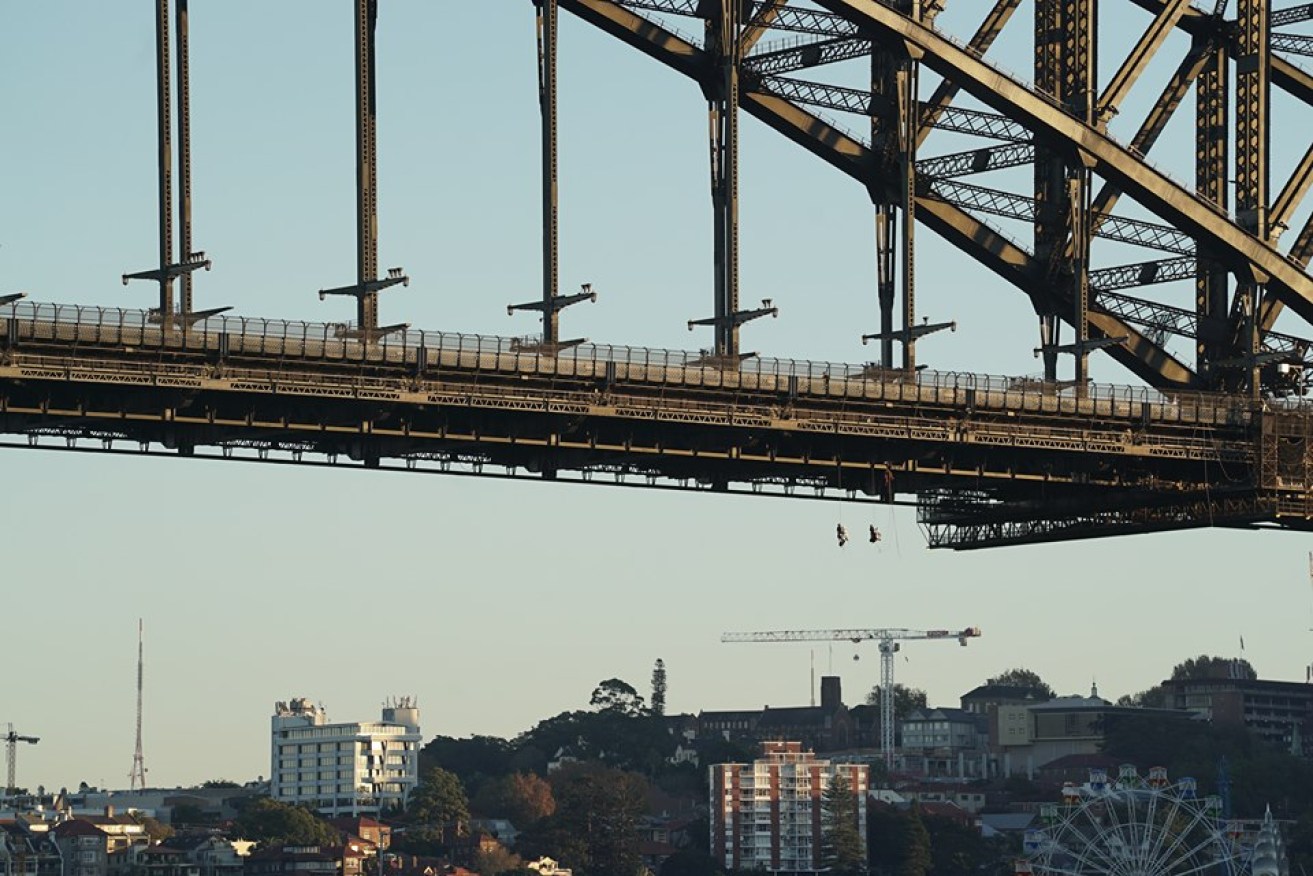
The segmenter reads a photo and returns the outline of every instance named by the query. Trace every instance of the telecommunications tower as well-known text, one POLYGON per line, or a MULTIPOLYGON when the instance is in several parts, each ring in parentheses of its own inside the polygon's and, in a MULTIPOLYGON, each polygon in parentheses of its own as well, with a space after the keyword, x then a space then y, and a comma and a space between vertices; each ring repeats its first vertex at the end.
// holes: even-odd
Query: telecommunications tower
POLYGON ((139 617, 139 631, 137 681, 136 740, 132 767, 129 776, 131 790, 144 790, 146 786, 142 736, 143 654, 143 626, 142 621, 139 617))

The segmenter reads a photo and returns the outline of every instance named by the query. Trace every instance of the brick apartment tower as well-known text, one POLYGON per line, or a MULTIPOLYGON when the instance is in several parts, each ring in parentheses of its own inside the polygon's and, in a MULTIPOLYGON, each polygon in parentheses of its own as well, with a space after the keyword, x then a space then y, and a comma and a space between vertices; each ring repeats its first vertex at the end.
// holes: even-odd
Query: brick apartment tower
POLYGON ((770 741, 762 743, 763 757, 750 764, 721 764, 710 766, 711 854, 725 867, 740 870, 764 869, 770 872, 802 874, 821 873, 823 795, 836 775, 843 774, 857 797, 859 831, 864 845, 869 771, 865 765, 831 763, 803 750, 800 741, 770 741))

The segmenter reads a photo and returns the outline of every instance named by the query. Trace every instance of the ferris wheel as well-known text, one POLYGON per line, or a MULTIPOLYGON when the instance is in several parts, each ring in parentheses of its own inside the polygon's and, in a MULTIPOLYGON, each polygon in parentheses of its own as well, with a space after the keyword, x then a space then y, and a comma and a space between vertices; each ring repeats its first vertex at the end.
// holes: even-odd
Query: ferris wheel
POLYGON ((1248 871, 1248 851, 1223 819, 1221 797, 1198 797, 1196 782, 1190 777, 1171 782, 1164 767, 1152 768, 1146 781, 1133 766, 1122 766, 1114 783, 1103 770, 1093 770, 1087 786, 1065 785, 1061 804, 1047 804, 1040 809, 1041 827, 1026 832, 1023 844, 1026 858, 1017 863, 1017 873, 1038 876, 1237 876, 1248 871))

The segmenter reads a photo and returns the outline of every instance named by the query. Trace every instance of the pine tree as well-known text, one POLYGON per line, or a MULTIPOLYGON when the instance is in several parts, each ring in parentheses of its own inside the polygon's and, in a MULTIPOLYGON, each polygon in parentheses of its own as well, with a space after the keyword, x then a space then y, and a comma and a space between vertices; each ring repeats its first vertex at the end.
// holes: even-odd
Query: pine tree
POLYGON ((650 702, 651 713, 655 716, 664 716, 665 709, 667 684, 665 667, 662 659, 658 658, 655 663, 652 674, 651 685, 652 689, 650 702))
POLYGON ((866 855, 858 822, 859 807, 857 797, 846 775, 838 771, 825 790, 822 800, 822 839, 821 864, 835 874, 860 874, 865 872, 866 855))
POLYGON ((920 815, 919 809, 915 805, 907 815, 903 831, 902 854, 897 876, 925 876, 931 868, 932 862, 929 833, 920 815))

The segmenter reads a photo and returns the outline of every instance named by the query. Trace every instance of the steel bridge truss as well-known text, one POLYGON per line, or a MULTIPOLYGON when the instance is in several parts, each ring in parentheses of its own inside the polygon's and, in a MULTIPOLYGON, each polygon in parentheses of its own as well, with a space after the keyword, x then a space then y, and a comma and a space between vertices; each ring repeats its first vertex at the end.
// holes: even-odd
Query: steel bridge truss
MULTIPOLYGON (((1305 224, 1288 249, 1278 249, 1279 237, 1313 181, 1313 146, 1281 190, 1268 192, 1270 90, 1279 87, 1306 104, 1313 103, 1313 78, 1280 54, 1305 52, 1309 38, 1273 30, 1313 18, 1305 4, 1274 11, 1266 0, 1241 0, 1231 20, 1205 13, 1185 0, 1127 0, 1153 16, 1124 63, 1106 76, 1094 68, 1098 0, 1037 0, 1034 13, 1035 78, 1020 82, 988 62, 985 55, 1020 4, 1017 0, 992 0, 977 30, 964 44, 934 29, 941 4, 912 0, 766 0, 734 4, 741 15, 740 106, 865 185, 876 208, 881 363, 892 365, 891 343, 904 344, 903 367, 914 367, 914 226, 924 224, 1027 294, 1039 318, 1046 379, 1056 380, 1058 355, 1073 355, 1077 385, 1085 381, 1085 358, 1102 348, 1157 388, 1207 388, 1251 394, 1288 393, 1310 344, 1271 328, 1283 308, 1292 307, 1304 322, 1313 317, 1313 282, 1303 267, 1313 252, 1313 220, 1305 224), (1174 30, 1189 33, 1193 44, 1129 144, 1108 138, 1106 125, 1174 30), (1196 182, 1189 187, 1163 174, 1145 158, 1181 102, 1193 89, 1198 108, 1196 182), (1178 281, 1196 283, 1195 319, 1164 318, 1171 308, 1136 321, 1154 302, 1128 307, 1121 290, 1178 281), (1090 264, 1090 242, 1111 239, 1159 253, 1148 261, 1105 267, 1090 264), (978 149, 922 158, 916 152, 932 130, 948 130, 986 140, 978 149), (1034 189, 1021 192, 966 183, 965 177, 1022 166, 1034 167, 1034 189), (828 66, 865 58, 873 65, 870 90, 818 80, 828 66), (898 91, 924 70, 941 77, 930 101, 918 102, 898 91), (994 216, 1031 224, 1035 238, 1027 247, 989 223, 994 216), (1194 362, 1182 363, 1162 346, 1167 333, 1194 341, 1194 362), (1159 218, 1151 223, 1113 212, 1123 193, 1159 218), (852 135, 825 113, 870 118, 870 136, 852 135), (895 273, 904 323, 894 328, 890 296, 895 273), (1237 123, 1232 126, 1225 94, 1235 90, 1237 123), (1237 178, 1233 213, 1224 186, 1237 178), (952 106, 964 90, 978 106, 952 106), (1069 344, 1058 340, 1063 322, 1074 332, 1069 344), (1266 368, 1284 355, 1284 369, 1266 368)), ((709 4, 695 0, 562 0, 564 8, 704 85, 717 63, 708 50, 683 39, 669 20, 709 18, 709 4)))
POLYGON ((1313 18, 1313 3, 1273 11, 1268 0, 1238 0, 1231 20, 1179 0, 1034 0, 1034 68, 1025 82, 990 62, 989 51, 1022 3, 990 0, 973 34, 961 41, 935 27, 945 0, 536 0, 543 231, 542 298, 507 308, 542 313, 541 338, 467 340, 378 325, 377 292, 408 281, 399 267, 378 275, 374 53, 378 0, 355 0, 358 273, 353 284, 319 291, 356 299, 356 323, 257 331, 192 306, 191 272, 211 262, 191 249, 187 0, 177 0, 177 84, 170 90, 169 0, 156 0, 160 266, 125 277, 159 282, 158 308, 92 321, 0 299, 0 431, 26 436, 29 446, 155 452, 294 462, 349 460, 367 467, 566 478, 666 487, 888 501, 912 494, 932 547, 971 548, 1209 525, 1313 528, 1313 415, 1297 401, 1313 343, 1272 329, 1286 307, 1302 322, 1313 320, 1313 218, 1282 242, 1313 181, 1313 142, 1286 181, 1270 180, 1271 89, 1313 106, 1313 77, 1284 56, 1311 54, 1310 37, 1274 30, 1313 18), (559 311, 596 294, 560 295, 557 214, 557 12, 570 13, 694 81, 707 104, 714 253, 711 313, 688 321, 712 329, 712 344, 696 357, 598 348, 559 336, 559 311), (858 366, 766 363, 742 349, 743 326, 778 309, 739 306, 739 114, 745 111, 859 183, 872 200, 877 273, 876 361, 858 366), (916 229, 927 228, 1026 295, 1036 315, 1042 380, 934 376, 918 363, 918 341, 954 323, 917 318, 916 229), (1190 46, 1128 143, 1112 139, 1106 126, 1175 31, 1189 34, 1190 46), (1183 100, 1195 96, 1195 180, 1187 186, 1146 159, 1183 100), (1099 4, 1132 3, 1151 15, 1141 37, 1116 70, 1098 71, 1099 4), (1102 394, 1088 379, 1088 357, 1103 350, 1153 388, 1102 394), (1174 282, 1195 284, 1193 310, 1126 293, 1174 282), (1146 257, 1130 264, 1092 265, 1096 239, 1139 247, 1146 257), (976 148, 926 155, 921 150, 937 130, 978 139, 976 148), (839 65, 869 71, 869 88, 824 81, 839 65), (173 153, 176 120, 181 255, 174 254, 173 153), (1166 346, 1172 337, 1194 341, 1194 361, 1182 361, 1166 346), (1139 206, 1135 217, 1116 210, 1122 196, 1139 206), (863 123, 851 134, 833 115, 863 123), (692 19, 701 38, 679 32, 692 19), (936 86, 921 100, 923 77, 936 86))

